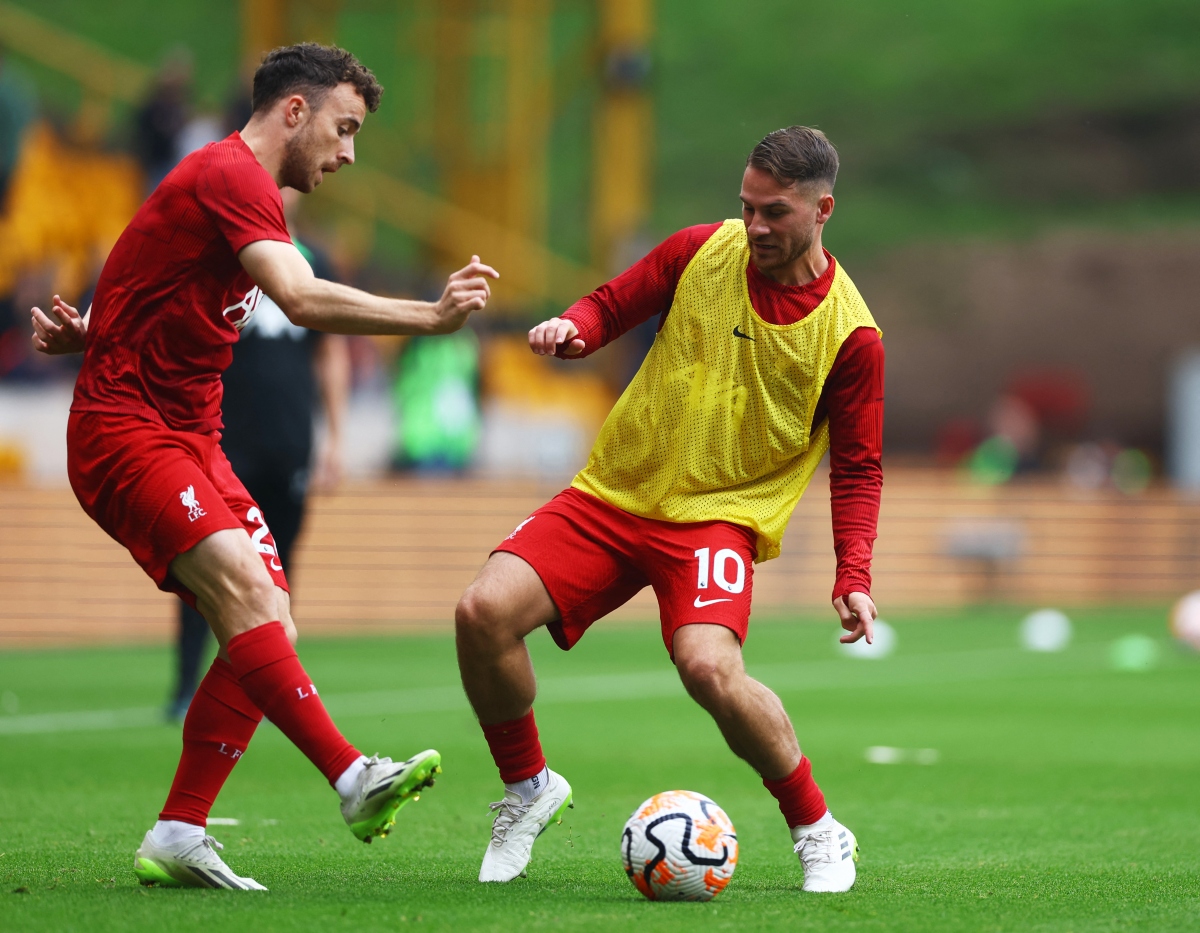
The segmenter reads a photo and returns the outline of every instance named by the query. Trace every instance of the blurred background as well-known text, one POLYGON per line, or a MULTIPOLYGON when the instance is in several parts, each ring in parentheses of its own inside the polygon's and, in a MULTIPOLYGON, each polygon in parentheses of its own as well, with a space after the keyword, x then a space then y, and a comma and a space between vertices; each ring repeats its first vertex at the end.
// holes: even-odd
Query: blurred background
MULTIPOLYGON (((357 142, 358 161, 301 203, 294 227, 344 281, 396 296, 436 298, 446 275, 476 252, 503 272, 491 305, 460 336, 429 341, 355 338, 349 342, 352 393, 339 439, 342 479, 315 494, 293 566, 296 618, 311 631, 445 627, 457 597, 496 541, 582 467, 596 430, 654 338, 652 325, 581 363, 546 360, 528 353, 523 335, 682 227, 739 215, 738 186, 747 151, 768 131, 797 122, 822 127, 841 151, 838 206, 824 241, 855 279, 883 330, 887 350, 886 475, 874 594, 882 608, 1145 603, 1166 606, 1200 579, 1200 296, 1200 6, 1180 0, 1016 0, 733 4, 707 0, 138 0, 0 0, 0 644, 169 638, 175 608, 86 517, 66 487, 64 431, 77 360, 36 356, 29 347, 28 308, 57 292, 83 308, 110 247, 149 190, 187 153, 242 126, 249 114, 248 79, 265 49, 303 39, 342 44, 376 72, 387 92, 357 142)), ((795 514, 780 559, 759 568, 757 607, 825 607, 834 575, 827 487, 819 477, 795 514)), ((624 614, 654 616, 653 597, 643 593, 624 614)))

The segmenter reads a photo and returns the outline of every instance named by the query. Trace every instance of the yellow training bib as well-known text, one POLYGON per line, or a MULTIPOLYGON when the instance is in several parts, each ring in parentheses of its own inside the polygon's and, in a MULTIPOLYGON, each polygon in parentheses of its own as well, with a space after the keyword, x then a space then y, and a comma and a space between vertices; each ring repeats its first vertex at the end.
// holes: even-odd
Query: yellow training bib
POLYGON ((680 522, 723 520, 753 528, 758 535, 757 561, 778 557, 781 541, 792 512, 829 445, 827 420, 813 430, 812 421, 821 392, 842 343, 855 328, 877 325, 852 282, 838 263, 827 298, 801 321, 787 325, 770 324, 758 316, 750 302, 746 276, 750 253, 743 221, 727 220, 690 261, 678 284, 670 312, 642 366, 605 421, 585 467, 571 485, 628 512, 649 518, 680 522))

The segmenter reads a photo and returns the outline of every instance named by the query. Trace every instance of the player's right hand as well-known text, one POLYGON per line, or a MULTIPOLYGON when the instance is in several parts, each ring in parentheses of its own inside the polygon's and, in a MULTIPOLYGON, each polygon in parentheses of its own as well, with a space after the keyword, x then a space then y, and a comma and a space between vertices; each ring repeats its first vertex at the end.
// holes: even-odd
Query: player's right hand
POLYGON ((586 347, 585 341, 578 338, 579 331, 577 326, 571 321, 556 317, 543 322, 529 331, 529 344, 534 353, 540 355, 556 355, 561 345, 565 357, 578 356, 586 347))
POLYGON ((490 296, 488 278, 499 279, 499 273, 491 267, 481 262, 479 256, 472 256, 471 261, 467 266, 450 275, 444 293, 434 307, 436 318, 430 333, 441 334, 456 331, 464 325, 470 313, 484 309, 490 296))
POLYGON ((873 643, 874 629, 874 622, 878 616, 877 608, 869 595, 859 592, 851 592, 844 598, 839 596, 833 603, 834 609, 838 613, 842 627, 850 634, 840 636, 841 643, 853 643, 864 637, 869 645, 873 643))
POLYGON ((33 329, 32 344, 36 351, 49 355, 57 355, 83 352, 86 342, 87 322, 76 309, 63 301, 60 296, 54 295, 50 316, 35 306, 30 310, 33 329))

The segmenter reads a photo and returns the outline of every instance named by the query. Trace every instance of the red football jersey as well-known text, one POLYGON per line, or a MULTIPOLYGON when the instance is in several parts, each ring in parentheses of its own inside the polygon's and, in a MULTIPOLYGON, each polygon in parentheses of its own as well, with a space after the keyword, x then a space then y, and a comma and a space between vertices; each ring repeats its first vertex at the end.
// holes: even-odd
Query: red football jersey
POLYGON ((95 411, 137 415, 179 430, 208 433, 221 427, 222 373, 232 360, 232 345, 256 308, 261 292, 237 260, 238 251, 259 239, 291 242, 277 185, 237 132, 186 157, 158 186, 121 235, 105 263, 94 296, 83 365, 76 384, 72 411, 95 411))

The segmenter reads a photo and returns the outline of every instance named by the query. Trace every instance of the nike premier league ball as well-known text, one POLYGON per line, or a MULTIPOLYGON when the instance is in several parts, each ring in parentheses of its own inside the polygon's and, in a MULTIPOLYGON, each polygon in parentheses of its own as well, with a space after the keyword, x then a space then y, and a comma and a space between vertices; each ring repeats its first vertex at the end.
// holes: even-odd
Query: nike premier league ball
POLYGON ((738 860, 738 843, 734 826, 723 810, 705 795, 689 791, 675 790, 658 794, 643 802, 626 823, 621 840, 621 852, 625 871, 634 885, 647 899, 669 901, 707 901, 719 894, 731 879, 738 860))

